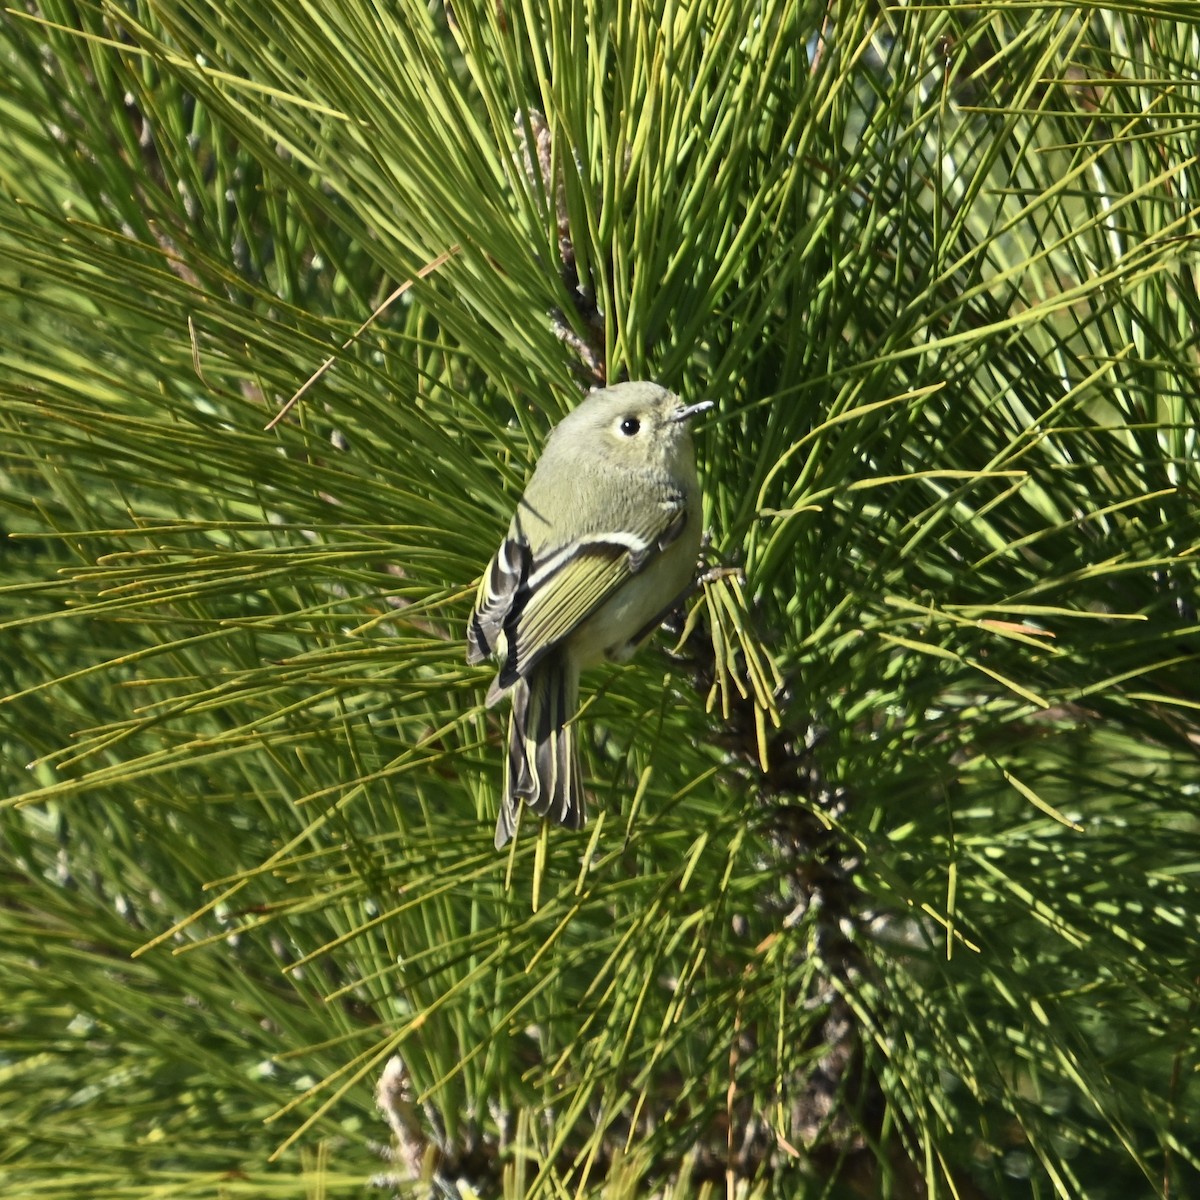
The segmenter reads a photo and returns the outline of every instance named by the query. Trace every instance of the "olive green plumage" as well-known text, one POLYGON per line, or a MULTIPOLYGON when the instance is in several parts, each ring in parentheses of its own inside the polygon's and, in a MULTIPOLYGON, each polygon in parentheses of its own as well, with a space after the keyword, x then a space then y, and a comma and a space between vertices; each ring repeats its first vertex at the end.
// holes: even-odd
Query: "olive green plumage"
POLYGON ((586 814, 574 729, 580 671, 603 660, 626 662, 667 613, 692 587, 701 540, 701 505, 689 421, 712 404, 685 407, 676 395, 651 382, 631 382, 593 391, 551 433, 502 544, 483 575, 468 629, 468 663, 495 656, 502 664, 486 698, 490 707, 507 693, 512 698, 504 795, 494 841, 500 849, 514 833, 519 802, 574 829, 583 825, 586 814))

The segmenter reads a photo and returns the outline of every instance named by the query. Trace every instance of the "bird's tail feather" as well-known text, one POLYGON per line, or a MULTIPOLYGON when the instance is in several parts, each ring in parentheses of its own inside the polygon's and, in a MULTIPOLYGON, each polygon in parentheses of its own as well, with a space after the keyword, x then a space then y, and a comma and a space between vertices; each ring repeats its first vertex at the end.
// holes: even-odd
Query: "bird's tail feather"
POLYGON ((504 796, 497 824, 495 840, 496 849, 502 848, 515 833, 519 805, 523 800, 538 816, 548 816, 575 830, 584 824, 586 811, 573 718, 578 704, 579 671, 566 654, 555 652, 542 659, 527 679, 520 679, 513 685, 504 796))

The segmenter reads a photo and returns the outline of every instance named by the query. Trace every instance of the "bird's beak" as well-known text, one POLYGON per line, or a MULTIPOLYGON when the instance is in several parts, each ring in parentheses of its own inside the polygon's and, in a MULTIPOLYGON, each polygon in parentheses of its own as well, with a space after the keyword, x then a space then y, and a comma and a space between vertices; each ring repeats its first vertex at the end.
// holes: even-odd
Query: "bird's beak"
POLYGON ((674 413, 671 419, 674 422, 683 422, 688 421, 692 418, 705 412, 714 407, 714 401, 704 401, 699 403, 683 408, 674 413))

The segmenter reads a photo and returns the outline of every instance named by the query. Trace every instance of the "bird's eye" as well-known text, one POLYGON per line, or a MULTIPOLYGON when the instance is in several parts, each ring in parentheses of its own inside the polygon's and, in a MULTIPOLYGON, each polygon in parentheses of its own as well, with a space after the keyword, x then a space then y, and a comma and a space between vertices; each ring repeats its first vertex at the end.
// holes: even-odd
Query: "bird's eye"
POLYGON ((633 437, 640 431, 640 423, 637 418, 630 416, 622 420, 619 427, 622 434, 628 437, 633 437))

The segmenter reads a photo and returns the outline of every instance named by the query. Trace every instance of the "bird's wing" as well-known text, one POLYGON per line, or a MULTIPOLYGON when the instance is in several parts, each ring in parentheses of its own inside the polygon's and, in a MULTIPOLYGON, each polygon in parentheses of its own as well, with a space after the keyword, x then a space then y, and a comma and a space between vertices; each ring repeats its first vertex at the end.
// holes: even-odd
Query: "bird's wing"
MULTIPOLYGON (((596 532, 524 560, 525 572, 520 580, 510 571, 502 586, 512 585, 496 628, 504 637, 505 661, 493 689, 497 696, 528 672, 541 656, 572 633, 681 534, 687 519, 685 496, 672 492, 659 503, 648 506, 632 529, 615 532, 596 532)), ((497 556, 510 562, 522 558, 519 549, 509 546, 510 538, 497 556)))
POLYGON ((468 641, 467 662, 473 665, 501 650, 500 641, 515 599, 529 575, 533 556, 527 541, 521 534, 518 521, 513 526, 484 573, 477 591, 475 607, 468 625, 468 641))

